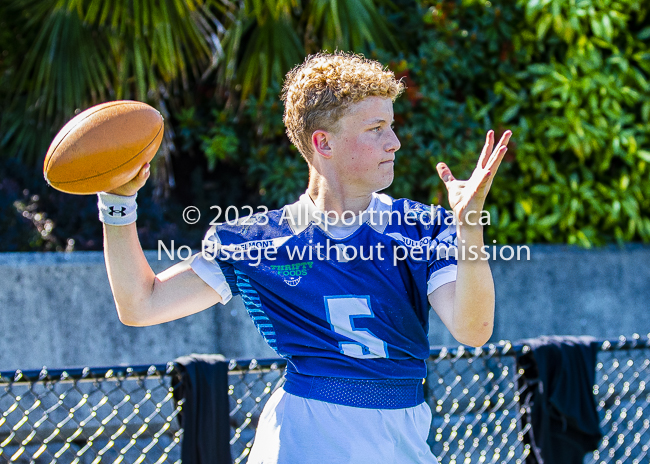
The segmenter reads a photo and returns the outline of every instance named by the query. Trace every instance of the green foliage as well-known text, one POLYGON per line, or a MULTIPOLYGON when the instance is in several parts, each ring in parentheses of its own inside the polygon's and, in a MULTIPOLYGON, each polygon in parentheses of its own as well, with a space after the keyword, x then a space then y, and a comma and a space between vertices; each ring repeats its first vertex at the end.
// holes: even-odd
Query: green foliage
POLYGON ((223 54, 218 61, 218 81, 227 87, 239 90, 244 101, 252 92, 264 101, 271 86, 283 81, 285 73, 301 62, 306 55, 325 49, 332 51, 337 49, 362 52, 370 42, 377 46, 394 47, 393 35, 384 16, 380 14, 376 4, 390 4, 389 0, 314 0, 308 1, 286 0, 246 0, 240 5, 223 1, 223 23, 225 30, 222 41, 223 54))
MULTIPOLYGON (((154 2, 146 0, 10 0, 0 5, 2 17, 12 18, 10 31, 4 30, 0 34, 0 49, 12 55, 0 62, 0 100, 4 100, 4 111, 0 118, 0 144, 6 153, 33 166, 42 161, 50 141, 61 127, 79 111, 108 100, 133 99, 153 104, 166 117, 191 102, 190 84, 215 78, 220 92, 232 98, 254 94, 264 99, 268 90, 309 53, 325 48, 361 51, 370 43, 392 45, 392 37, 385 19, 379 12, 373 0, 320 0, 301 3, 295 0, 248 0, 241 2, 218 0, 165 0, 154 2)), ((209 138, 217 145, 206 145, 213 164, 217 159, 216 151, 231 149, 232 135, 224 134, 220 142, 215 134, 209 138)), ((168 127, 166 137, 174 130, 168 127)), ((172 141, 166 139, 165 147, 172 141)))
MULTIPOLYGON (((213 171, 218 161, 237 159, 238 155, 239 141, 233 124, 229 123, 229 111, 212 110, 213 123, 208 125, 207 134, 200 136, 201 144, 201 150, 204 154, 207 160, 207 167, 209 172, 213 171)), ((194 121, 194 110, 192 109, 185 115, 186 121, 194 121)))
MULTIPOLYGON (((552 242, 575 244, 588 247, 614 241, 650 241, 650 174, 648 170, 650 87, 647 82, 650 68, 646 20, 649 6, 639 1, 569 1, 561 0, 527 1, 492 3, 486 2, 422 2, 411 17, 422 20, 406 29, 419 31, 415 43, 420 43, 417 52, 393 58, 394 68, 411 80, 411 93, 395 106, 401 125, 397 126, 402 143, 393 193, 438 203, 445 193, 433 167, 440 160, 447 162, 457 177, 469 176, 481 149, 485 131, 493 126, 499 135, 506 127, 514 132, 508 153, 494 183, 487 204, 492 215, 492 226, 487 228, 487 236, 501 243, 552 242)), ((387 62, 392 58, 386 53, 380 57, 387 62)))
POLYGON ((253 98, 246 107, 245 118, 257 127, 257 133, 251 139, 249 147, 250 154, 247 158, 248 170, 247 175, 258 185, 261 203, 266 205, 270 208, 276 208, 282 205, 295 202, 300 194, 304 192, 307 186, 308 176, 308 166, 296 148, 290 144, 285 134, 285 128, 282 120, 283 108, 282 104, 275 99, 267 99, 258 105, 253 98))
MULTIPOLYGON (((4 105, 0 121, 0 165, 9 159, 18 160, 44 186, 38 167, 55 133, 77 112, 99 102, 116 99, 135 99, 151 103, 166 116, 166 135, 150 183, 156 184, 154 192, 168 191, 179 178, 175 196, 185 202, 195 201, 206 207, 211 203, 249 204, 261 194, 270 202, 289 201, 293 196, 273 188, 277 181, 289 189, 304 188, 307 170, 285 139, 277 143, 282 134, 281 109, 277 104, 278 84, 288 70, 302 61, 306 55, 324 48, 362 51, 370 42, 390 47, 393 41, 387 20, 380 14, 376 4, 390 5, 389 0, 320 0, 309 2, 290 0, 228 2, 220 0, 163 1, 133 0, 11 0, 0 4, 0 99, 4 105), (174 157, 168 155, 175 145, 181 148, 174 157), (257 105, 256 95, 269 104, 257 105), (272 115, 266 114, 265 105, 272 108, 272 115), (219 193, 215 195, 214 186, 219 184, 219 193)), ((17 213, 17 200, 44 217, 65 206, 57 194, 45 189, 55 204, 22 201, 16 189, 6 199, 12 216, 17 213)), ((49 247, 37 240, 26 247, 61 249, 65 241, 49 247)), ((77 248, 86 249, 92 239, 77 242, 77 248)), ((57 229, 63 238, 67 233, 59 222, 57 229)))
POLYGON ((206 154, 207 162, 206 171, 214 173, 202 173, 200 177, 208 177, 216 182, 219 190, 228 183, 229 167, 239 166, 241 170, 239 177, 241 181, 235 189, 250 189, 254 194, 252 198, 242 194, 234 198, 226 187, 227 193, 215 195, 213 204, 221 204, 224 208, 230 205, 259 204, 274 208, 293 201, 305 190, 308 176, 307 166, 295 147, 291 145, 285 135, 282 117, 283 107, 277 96, 280 90, 277 86, 272 89, 273 96, 268 96, 261 102, 252 96, 245 100, 240 110, 233 109, 211 110, 209 104, 199 110, 195 109, 185 111, 179 119, 180 134, 179 141, 186 150, 195 150, 206 154), (216 165, 212 162, 217 157, 220 161, 216 165), (221 145, 225 146, 224 150, 215 149, 221 145), (214 155, 210 154, 214 149, 214 155))
MULTIPOLYGON (((71 195, 56 191, 40 179, 32 175, 32 171, 17 160, 0 158, 0 246, 0 252, 13 251, 56 251, 97 250, 102 248, 102 227, 97 217, 97 196, 85 196, 71 195)), ((139 192, 138 205, 138 231, 139 239, 144 249, 157 249, 159 239, 168 245, 173 239, 178 246, 186 244, 197 248, 208 222, 203 223, 201 228, 190 228, 180 220, 184 206, 175 201, 169 200, 162 206, 155 203, 152 198, 153 184, 148 184, 139 192)))
MULTIPOLYGON (((486 230, 488 243, 554 242, 590 246, 627 241, 650 241, 650 27, 648 21, 649 4, 643 0, 505 0, 499 3, 482 0, 398 0, 386 2, 323 0, 310 2, 249 0, 238 3, 216 3, 210 20, 218 32, 208 49, 217 51, 209 67, 198 60, 175 73, 176 82, 191 78, 193 66, 206 79, 196 84, 198 98, 185 100, 167 94, 174 103, 168 122, 176 127, 174 167, 177 180, 176 199, 207 211, 208 205, 267 205, 270 209, 295 200, 307 185, 307 166, 285 135, 278 87, 284 73, 307 54, 328 47, 362 52, 370 41, 366 54, 388 65, 407 85, 407 91, 395 104, 396 130, 403 146, 397 156, 395 183, 386 192, 396 197, 405 196, 427 203, 446 204, 446 192, 434 169, 438 161, 445 161, 459 179, 469 176, 479 156, 487 130, 494 128, 498 136, 509 128, 514 134, 487 201, 492 223, 486 230), (214 69, 219 85, 208 82, 214 69)), ((79 6, 96 2, 92 0, 47 1, 42 6, 63 4, 75 6, 52 16, 25 13, 0 33, 0 44, 13 39, 19 50, 32 43, 45 60, 60 55, 59 43, 90 39, 96 48, 123 57, 123 74, 115 74, 116 64, 103 63, 68 80, 62 78, 64 60, 50 68, 12 49, 0 56, 0 84, 22 82, 11 107, 4 113, 3 144, 22 135, 25 144, 37 142, 29 135, 49 130, 39 115, 71 98, 68 108, 78 108, 77 100, 107 92, 154 92, 171 77, 167 65, 185 61, 192 45, 158 59, 155 46, 117 48, 96 32, 90 19, 103 22, 101 8, 85 21, 72 24, 79 6), (49 88, 49 100, 30 93, 38 81, 49 88), (136 53, 142 55, 145 75, 138 70, 136 53), (33 67, 29 73, 14 65, 23 61, 33 67), (28 113, 19 114, 17 108, 31 100, 28 113), (104 72, 116 81, 102 85, 104 72), (86 85, 86 93, 68 88, 86 85), (53 81, 47 73, 60 74, 53 81)), ((14 211, 19 200, 32 219, 41 211, 54 217, 43 203, 15 188, 14 197, 0 198, 0 207, 14 211)), ((153 38, 153 28, 142 27, 144 41, 153 38)), ((159 30, 156 45, 166 44, 164 27, 159 30)), ((136 28, 128 26, 127 34, 135 41, 136 28)), ((169 221, 179 223, 180 214, 172 214, 169 221)), ((128 18, 111 9, 112 18, 128 18)), ((52 117, 70 117, 55 109, 52 117)), ((0 4, 0 18, 7 10, 7 4, 0 4)), ((102 26, 112 32, 116 26, 109 22, 102 26)), ((19 212, 23 226, 28 217, 19 212)), ((26 7, 41 3, 27 0, 26 7)), ((200 46, 198 56, 208 56, 200 46)), ((173 40, 187 40, 173 33, 173 40)))
POLYGON ((554 0, 543 2, 518 2, 525 12, 525 20, 528 25, 537 24, 537 29, 524 30, 512 38, 515 47, 526 52, 519 57, 517 77, 494 85, 495 94, 501 98, 494 119, 505 121, 509 108, 516 108, 513 128, 518 137, 516 159, 525 190, 518 194, 515 205, 531 205, 530 212, 519 217, 521 232, 508 234, 500 239, 559 241, 586 246, 614 241, 650 240, 650 203, 644 193, 650 191, 650 176, 645 155, 650 139, 648 120, 650 88, 647 81, 650 72, 648 46, 642 28, 650 7, 640 1, 585 1, 577 3, 577 8, 568 2, 554 0))
MULTIPOLYGON (((469 176, 479 156, 487 130, 494 128, 499 136, 508 128, 514 132, 508 153, 495 180, 487 205, 491 215, 491 226, 486 229, 487 238, 501 243, 548 242, 575 244, 586 247, 612 242, 650 240, 650 174, 649 117, 650 31, 645 22, 649 7, 638 1, 557 0, 488 2, 486 1, 398 2, 398 8, 388 19, 401 30, 401 53, 375 49, 372 56, 389 65, 407 83, 407 92, 395 104, 397 133, 402 143, 396 166, 396 180, 387 192, 396 197, 405 196, 427 203, 446 204, 446 192, 434 168, 439 161, 445 161, 459 179, 469 176)), ((243 114, 232 112, 228 120, 235 121, 240 139, 239 161, 247 166, 244 178, 260 195, 259 202, 273 208, 293 199, 306 188, 306 166, 293 147, 288 146, 281 122, 281 112, 274 95, 259 102, 251 98, 245 102, 243 114)))
MULTIPOLYGON (((7 103, 0 121, 2 133, 1 143, 6 147, 4 151, 32 165, 43 159, 46 149, 57 130, 78 111, 100 102, 116 99, 132 99, 157 103, 176 80, 187 83, 191 69, 196 75, 212 56, 212 35, 215 29, 207 10, 213 0, 174 1, 168 0, 157 2, 122 0, 12 0, 2 8, 11 17, 18 37, 23 35, 34 39, 22 43, 21 56, 10 64, 11 75, 6 78, 2 97, 7 103)), ((10 48, 10 37, 0 37, 2 48, 10 48)))

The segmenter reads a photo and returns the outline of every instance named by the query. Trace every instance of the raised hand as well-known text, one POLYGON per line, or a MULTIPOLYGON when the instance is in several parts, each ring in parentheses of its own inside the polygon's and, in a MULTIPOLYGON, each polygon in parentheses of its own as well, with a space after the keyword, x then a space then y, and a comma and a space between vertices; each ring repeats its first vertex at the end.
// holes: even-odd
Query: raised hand
POLYGON ((135 177, 129 181, 125 184, 107 193, 124 196, 131 196, 135 194, 139 189, 143 187, 150 175, 150 163, 145 163, 135 177))
POLYGON ((438 163, 436 167, 439 175, 443 181, 448 192, 448 199, 455 216, 459 219, 460 223, 465 223, 466 213, 482 211, 485 201, 499 166, 507 150, 507 144, 512 134, 509 130, 504 133, 498 145, 494 148, 494 131, 490 130, 487 134, 485 143, 476 167, 469 180, 457 180, 447 165, 443 162, 438 163))

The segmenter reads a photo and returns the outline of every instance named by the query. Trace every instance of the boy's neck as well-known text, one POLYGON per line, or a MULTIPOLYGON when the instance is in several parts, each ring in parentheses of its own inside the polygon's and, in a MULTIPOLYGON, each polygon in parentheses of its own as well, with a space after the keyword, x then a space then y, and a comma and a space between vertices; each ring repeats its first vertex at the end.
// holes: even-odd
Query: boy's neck
POLYGON ((367 209, 370 204, 373 192, 360 192, 352 186, 346 186, 329 179, 312 170, 309 181, 307 192, 317 208, 321 211, 326 212, 336 212, 339 216, 346 212, 347 216, 360 214, 367 209))

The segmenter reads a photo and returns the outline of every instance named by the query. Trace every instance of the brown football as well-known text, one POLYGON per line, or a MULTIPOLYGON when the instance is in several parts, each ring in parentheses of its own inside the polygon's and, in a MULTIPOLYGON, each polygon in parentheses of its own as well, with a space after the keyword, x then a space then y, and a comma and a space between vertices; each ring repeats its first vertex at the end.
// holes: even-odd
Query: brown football
POLYGON ((136 175, 143 165, 153 159, 162 141, 164 124, 162 116, 158 111, 147 104, 135 101, 113 101, 94 106, 77 115, 60 130, 49 147, 44 164, 44 176, 48 184, 60 191, 80 195, 112 190, 126 183, 136 175))

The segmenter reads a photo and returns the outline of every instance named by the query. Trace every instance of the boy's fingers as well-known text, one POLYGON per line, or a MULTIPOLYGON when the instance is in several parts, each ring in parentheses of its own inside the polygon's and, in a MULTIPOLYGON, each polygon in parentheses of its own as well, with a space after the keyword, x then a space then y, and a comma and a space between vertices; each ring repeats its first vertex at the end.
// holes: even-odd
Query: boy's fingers
POLYGON ((140 171, 138 175, 135 180, 136 180, 139 189, 144 186, 150 175, 150 167, 148 163, 140 170, 140 171))
POLYGON ((497 151, 498 156, 494 157, 494 159, 492 163, 488 165, 487 169, 488 169, 490 174, 488 177, 489 181, 487 184, 488 191, 491 186, 493 179, 496 174, 501 163, 507 151, 507 147, 503 146, 497 151))
POLYGON ((495 149, 487 159, 487 160, 482 167, 486 169, 491 169, 496 163, 497 167, 500 163, 502 158, 507 150, 507 145, 510 139, 512 132, 508 130, 504 133, 495 149))
POLYGON ((485 168, 485 165, 489 157, 492 152, 492 147, 494 140, 494 131, 490 130, 486 136, 486 141, 480 156, 478 164, 481 168, 485 168))
POLYGON ((455 179, 451 172, 449 168, 445 163, 442 162, 437 164, 436 168, 439 175, 443 182, 447 183, 451 181, 456 180, 455 179))
POLYGON ((120 195, 130 196, 134 194, 144 186, 150 175, 150 167, 149 163, 146 163, 135 176, 135 177, 126 183, 119 187, 106 193, 112 193, 120 195))
POLYGON ((506 145, 502 146, 492 154, 486 165, 486 169, 493 169, 495 166, 498 167, 503 159, 504 156, 507 151, 506 145))

